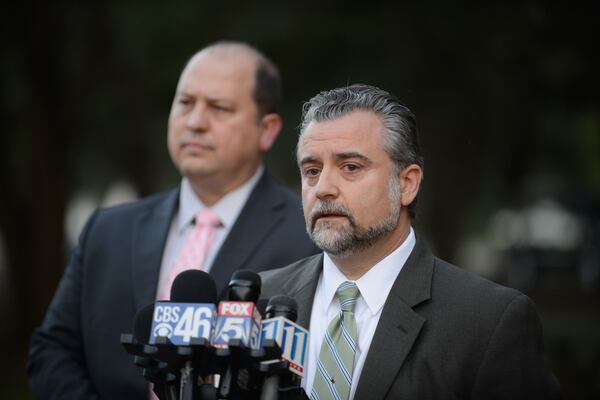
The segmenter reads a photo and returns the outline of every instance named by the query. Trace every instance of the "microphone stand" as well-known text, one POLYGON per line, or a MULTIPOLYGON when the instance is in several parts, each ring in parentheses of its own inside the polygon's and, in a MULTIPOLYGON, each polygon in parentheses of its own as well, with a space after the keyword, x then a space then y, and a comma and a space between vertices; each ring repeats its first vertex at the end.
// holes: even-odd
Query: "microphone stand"
POLYGON ((198 377, 197 373, 191 365, 191 361, 186 361, 185 366, 181 369, 180 386, 180 400, 196 400, 198 392, 197 389, 197 383, 198 377))

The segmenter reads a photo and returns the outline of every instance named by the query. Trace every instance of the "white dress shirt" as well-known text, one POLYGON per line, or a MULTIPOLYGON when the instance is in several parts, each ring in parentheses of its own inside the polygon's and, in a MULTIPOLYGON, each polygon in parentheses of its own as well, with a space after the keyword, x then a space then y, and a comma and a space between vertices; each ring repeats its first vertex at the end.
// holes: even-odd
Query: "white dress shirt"
MULTIPOLYGON (((172 220, 163 255, 157 290, 157 294, 168 279, 169 273, 174 261, 194 228, 193 220, 198 212, 207 208, 195 194, 188 179, 183 177, 179 197, 179 206, 172 220)), ((204 262, 207 273, 211 268, 216 256, 255 186, 262 175, 264 168, 261 164, 254 175, 247 181, 239 187, 227 194, 210 208, 218 217, 221 224, 216 230, 214 240, 204 262)))
MULTIPOLYGON (((354 312, 358 331, 358 342, 354 365, 350 395, 350 399, 353 399, 365 360, 385 302, 395 281, 416 243, 414 232, 411 228, 408 236, 402 244, 390 254, 374 266, 355 282, 359 289, 360 295, 357 301, 354 312)), ((330 322, 339 314, 340 308, 339 302, 335 297, 335 293, 339 285, 348 280, 335 265, 326 252, 323 263, 323 271, 319 279, 311 312, 309 346, 306 372, 302 384, 306 392, 310 396, 314 380, 321 345, 330 322)))

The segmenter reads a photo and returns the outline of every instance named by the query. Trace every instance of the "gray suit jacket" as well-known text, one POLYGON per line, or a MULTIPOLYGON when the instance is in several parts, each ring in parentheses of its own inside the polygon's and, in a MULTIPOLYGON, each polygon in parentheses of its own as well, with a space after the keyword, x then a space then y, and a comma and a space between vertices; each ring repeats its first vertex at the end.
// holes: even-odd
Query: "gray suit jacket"
MULTIPOLYGON (((541 324, 533 304, 529 298, 515 290, 503 287, 435 258, 418 239, 416 245, 394 284, 386 301, 367 356, 354 399, 551 399, 560 398, 559 386, 548 366, 543 349, 541 324)), ((263 298, 269 298, 278 293, 293 297, 299 304, 298 323, 309 329, 311 308, 322 266, 323 254, 305 258, 285 268, 261 273, 263 280, 263 298)))
MULTIPOLYGON (((178 191, 174 190, 133 203, 97 211, 89 220, 69 263, 42 325, 32 336, 28 369, 31 387, 36 399, 148 399, 147 384, 132 359, 119 344, 120 333, 132 333, 136 311, 154 301, 164 246, 174 212, 178 204, 178 191)), ((222 293, 233 272, 239 269, 262 270, 279 267, 318 251, 306 234, 299 195, 274 183, 265 173, 258 182, 216 257, 211 273, 222 293)))

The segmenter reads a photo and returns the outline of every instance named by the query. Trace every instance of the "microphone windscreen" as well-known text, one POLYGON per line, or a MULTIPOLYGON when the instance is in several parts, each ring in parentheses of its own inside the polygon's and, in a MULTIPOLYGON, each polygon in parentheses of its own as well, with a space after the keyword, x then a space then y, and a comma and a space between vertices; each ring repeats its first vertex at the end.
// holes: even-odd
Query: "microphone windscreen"
POLYGON ((229 291, 229 300, 234 301, 248 301, 256 303, 259 298, 262 284, 261 277, 255 272, 248 270, 238 270, 233 275, 228 285, 229 291))
POLYGON ((292 298, 288 296, 282 295, 276 295, 270 299, 266 308, 266 318, 283 317, 293 322, 297 321, 297 314, 298 306, 296 301, 292 298))
POLYGON ((260 288, 262 285, 261 276, 255 272, 248 270, 237 270, 232 276, 231 280, 229 284, 231 286, 233 282, 240 281, 247 281, 249 285, 256 286, 260 288))
POLYGON ((134 339, 139 343, 148 343, 151 330, 154 308, 154 303, 150 303, 145 306, 138 311, 135 316, 134 321, 134 339))
POLYGON ((266 308, 268 304, 269 300, 267 299, 261 298, 256 302, 256 306, 258 310, 261 315, 261 317, 265 318, 266 312, 266 308))
POLYGON ((177 275, 172 284, 170 296, 172 302, 185 303, 206 303, 215 304, 217 301, 217 292, 216 285, 212 277, 207 273, 203 271, 195 269, 189 269, 177 275))

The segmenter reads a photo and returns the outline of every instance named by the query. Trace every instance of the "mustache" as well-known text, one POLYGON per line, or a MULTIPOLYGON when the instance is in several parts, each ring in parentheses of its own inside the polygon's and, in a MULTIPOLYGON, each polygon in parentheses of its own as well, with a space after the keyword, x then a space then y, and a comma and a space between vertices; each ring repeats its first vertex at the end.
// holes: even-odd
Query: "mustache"
POLYGON ((353 227, 355 223, 351 210, 347 207, 343 205, 335 203, 331 201, 325 200, 317 202, 311 211, 309 218, 311 232, 314 228, 317 219, 324 216, 331 215, 342 216, 347 218, 353 227))
POLYGON ((199 134, 189 130, 186 130, 179 139, 179 145, 195 144, 198 145, 210 148, 214 147, 213 143, 204 135, 199 134))

